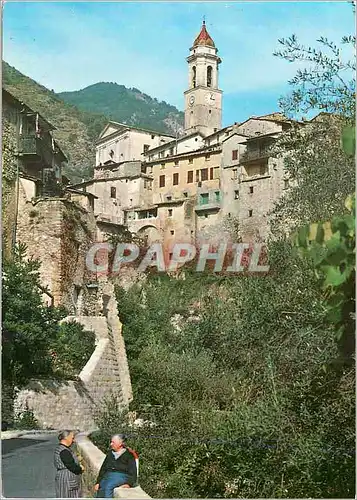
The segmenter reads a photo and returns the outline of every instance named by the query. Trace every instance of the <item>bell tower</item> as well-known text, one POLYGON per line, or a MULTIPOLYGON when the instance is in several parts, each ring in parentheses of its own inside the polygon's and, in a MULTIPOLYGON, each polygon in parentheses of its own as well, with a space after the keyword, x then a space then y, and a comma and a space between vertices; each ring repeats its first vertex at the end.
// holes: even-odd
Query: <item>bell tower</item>
POLYGON ((198 131, 207 136, 221 128, 222 106, 222 91, 218 89, 218 75, 219 71, 218 67, 222 60, 217 56, 218 50, 215 45, 206 28, 205 21, 203 21, 201 31, 194 41, 193 45, 190 49, 190 54, 187 59, 189 72, 189 88, 184 92, 185 100, 185 133, 188 134, 198 131))

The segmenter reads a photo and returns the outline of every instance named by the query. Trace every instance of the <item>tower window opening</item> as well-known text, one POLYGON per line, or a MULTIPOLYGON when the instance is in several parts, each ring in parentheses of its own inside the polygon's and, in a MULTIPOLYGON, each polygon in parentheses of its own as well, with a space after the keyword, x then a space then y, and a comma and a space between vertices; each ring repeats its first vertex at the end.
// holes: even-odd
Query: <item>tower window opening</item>
POLYGON ((212 85, 212 66, 208 66, 207 69, 207 87, 211 87, 212 85))
POLYGON ((192 86, 195 87, 196 87, 196 68, 197 67, 193 66, 192 71, 192 86))

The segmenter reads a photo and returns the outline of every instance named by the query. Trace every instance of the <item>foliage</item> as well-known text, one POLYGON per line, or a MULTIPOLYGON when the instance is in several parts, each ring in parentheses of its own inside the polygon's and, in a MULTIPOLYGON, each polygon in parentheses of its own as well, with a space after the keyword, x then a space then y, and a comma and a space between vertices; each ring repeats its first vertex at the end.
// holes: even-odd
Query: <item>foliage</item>
POLYGON ((339 357, 334 329, 325 316, 324 295, 309 259, 300 256, 287 240, 269 244, 271 274, 263 278, 245 277, 226 278, 186 272, 175 277, 151 275, 142 286, 136 285, 126 291, 116 288, 134 392, 133 411, 147 423, 134 429, 120 407, 113 405, 98 421, 101 431, 94 436, 96 443, 106 449, 110 433, 121 431, 129 433, 129 445, 138 450, 141 458, 141 485, 152 497, 175 497, 245 497, 353 497, 354 486, 350 471, 354 466, 354 367, 342 367, 338 371, 332 361, 339 357))
POLYGON ((280 105, 285 115, 295 116, 306 112, 320 110, 322 113, 309 122, 294 122, 292 128, 281 136, 275 145, 275 154, 284 158, 285 175, 289 180, 290 188, 276 205, 271 214, 273 232, 275 236, 287 231, 294 230, 313 221, 328 220, 344 211, 344 199, 354 190, 355 180, 354 147, 355 91, 355 55, 351 52, 351 59, 344 54, 343 47, 348 51, 355 47, 355 36, 344 36, 340 46, 322 37, 317 41, 321 48, 307 47, 300 45, 294 35, 287 39, 278 40, 283 48, 274 54, 290 62, 307 63, 304 68, 298 70, 296 76, 289 82, 293 89, 291 94, 280 100, 280 105))
POLYGON ((297 242, 301 252, 310 256, 314 267, 322 281, 322 289, 325 293, 325 297, 327 308, 327 316, 330 322, 335 325, 338 338, 342 343, 343 355, 350 357, 354 351, 354 345, 355 323, 354 319, 355 303, 355 219, 355 195, 347 197, 345 204, 350 213, 341 216, 335 217, 330 221, 323 223, 316 223, 305 226, 298 231, 297 242))
POLYGON ((40 262, 36 260, 26 260, 26 247, 21 244, 15 248, 15 253, 11 259, 4 259, 3 266, 2 314, 3 334, 3 345, 2 368, 3 379, 9 381, 11 385, 21 387, 31 378, 54 376, 67 378, 80 370, 94 349, 94 339, 90 334, 87 339, 80 325, 59 325, 59 321, 66 316, 66 312, 63 308, 55 307, 47 307, 42 300, 42 291, 39 272, 40 262), (56 358, 52 355, 56 352, 56 358))
POLYGON ((165 102, 160 102, 141 92, 137 89, 129 89, 122 85, 106 82, 100 82, 78 91, 68 92, 63 92, 58 94, 60 98, 84 111, 101 114, 106 116, 111 120, 160 132, 165 133, 175 134, 175 123, 182 129, 183 117, 183 113, 178 111, 175 107, 170 105, 165 102))
POLYGON ((331 219, 332 217, 345 211, 344 200, 354 190, 355 180, 355 171, 354 158, 346 154, 341 147, 341 135, 345 127, 346 121, 342 120, 333 120, 328 115, 305 126, 294 126, 277 140, 275 152, 284 159, 285 176, 289 179, 290 187, 276 204, 271 213, 272 230, 275 236, 287 231, 294 231, 299 227, 314 221, 331 219))
POLYGON ((53 369, 56 375, 60 375, 64 378, 72 378, 77 376, 86 364, 95 349, 95 333, 91 331, 84 331, 82 326, 78 323, 74 322, 65 322, 60 324, 57 335, 51 343, 51 354, 53 361, 53 369))
POLYGON ((309 47, 300 44, 293 34, 290 38, 278 40, 282 48, 273 54, 290 62, 300 62, 307 63, 307 67, 298 70, 295 77, 289 82, 294 88, 290 96, 281 99, 280 105, 286 113, 307 112, 311 110, 318 110, 333 113, 347 117, 354 122, 355 108, 355 81, 354 74, 356 69, 355 60, 355 36, 344 36, 338 45, 324 37, 320 37, 317 41, 319 48, 309 47), (342 53, 345 47, 347 54, 342 53))
POLYGON ((16 415, 14 422, 14 427, 15 429, 24 430, 33 430, 40 429, 40 428, 39 424, 32 411, 27 409, 23 411, 16 415))

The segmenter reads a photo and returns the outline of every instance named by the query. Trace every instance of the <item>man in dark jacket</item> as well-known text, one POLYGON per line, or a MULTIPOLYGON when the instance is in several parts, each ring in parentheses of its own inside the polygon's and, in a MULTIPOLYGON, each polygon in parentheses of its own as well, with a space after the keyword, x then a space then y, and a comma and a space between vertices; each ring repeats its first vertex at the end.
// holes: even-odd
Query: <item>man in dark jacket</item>
POLYGON ((108 452, 99 472, 96 485, 95 484, 94 490, 98 492, 97 497, 102 498, 113 498, 114 489, 119 486, 134 487, 137 480, 137 471, 135 457, 131 451, 125 446, 125 436, 121 434, 113 436, 110 443, 111 451, 108 452))

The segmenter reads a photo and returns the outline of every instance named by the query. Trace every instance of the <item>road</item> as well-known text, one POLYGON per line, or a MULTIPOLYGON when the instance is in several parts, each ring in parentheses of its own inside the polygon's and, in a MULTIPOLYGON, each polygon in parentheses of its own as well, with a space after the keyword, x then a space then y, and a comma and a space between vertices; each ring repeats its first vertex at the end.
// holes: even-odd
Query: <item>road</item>
POLYGON ((18 438, 2 440, 2 489, 3 497, 12 498, 55 498, 54 482, 55 472, 53 462, 53 451, 58 441, 56 435, 40 434, 34 435, 24 435, 18 438))

